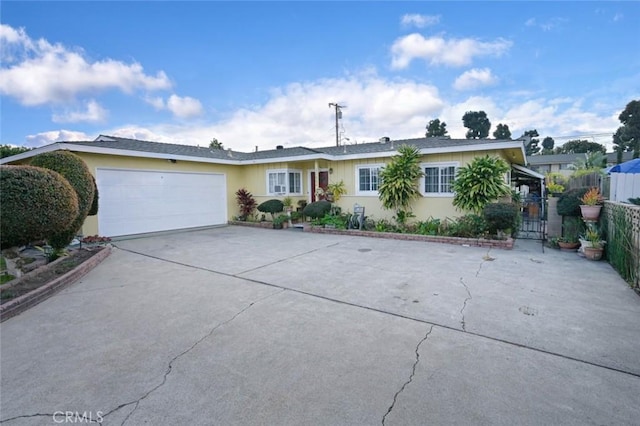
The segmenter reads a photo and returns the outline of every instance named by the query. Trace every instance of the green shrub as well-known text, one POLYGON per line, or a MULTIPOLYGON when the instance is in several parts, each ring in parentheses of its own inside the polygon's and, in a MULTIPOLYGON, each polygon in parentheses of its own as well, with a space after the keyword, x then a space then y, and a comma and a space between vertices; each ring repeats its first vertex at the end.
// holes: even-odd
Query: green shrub
POLYGON ((303 210, 303 215, 310 217, 313 219, 319 219, 323 217, 330 212, 331 208, 331 203, 324 200, 313 202, 306 205, 303 210))
POLYGON ((78 204, 77 195, 67 180, 57 173, 49 170, 28 166, 1 166, 0 171, 0 204, 2 208, 2 219, 0 223, 0 244, 2 248, 24 245, 34 241, 45 239, 51 234, 68 228, 78 213, 78 204))
POLYGON ((99 195, 97 185, 94 177, 92 175, 91 177, 93 182, 94 190, 95 190, 94 195, 91 206, 88 213, 88 216, 93 216, 97 215, 99 207, 99 195))
POLYGON ((446 234, 450 236, 469 238, 476 238, 484 236, 486 234, 488 227, 486 222, 482 216, 471 214, 462 216, 449 223, 446 228, 446 234))
POLYGON ((423 235, 437 235, 440 233, 441 223, 440 219, 429 218, 428 220, 424 221, 420 221, 417 223, 416 232, 423 235))
POLYGON ((50 245, 56 249, 63 249, 70 244, 82 226, 93 204, 95 192, 95 186, 93 178, 85 162, 79 156, 67 151, 55 151, 37 155, 32 159, 30 165, 52 170, 60 174, 69 182, 76 193, 78 201, 78 213, 68 227, 62 231, 56 232, 47 238, 50 245))
POLYGON ((379 176, 381 182, 378 189, 380 199, 384 208, 394 210, 396 214, 395 218, 400 225, 404 224, 406 219, 411 210, 411 205, 414 200, 420 197, 419 186, 419 178, 424 175, 420 166, 420 159, 421 155, 418 148, 413 146, 403 145, 398 148, 398 155, 392 157, 389 163, 379 171, 379 176))
POLYGON ((266 213, 270 213, 273 219, 275 213, 281 212, 285 209, 281 200, 276 199, 272 199, 264 202, 258 205, 257 209, 261 212, 266 213))
POLYGON ((565 191, 559 198, 557 204, 557 213, 562 216, 572 216, 577 217, 581 216, 580 206, 582 203, 581 199, 588 190, 590 188, 579 188, 565 191))
POLYGON ((483 157, 477 157, 469 164, 459 169, 452 186, 455 193, 453 201, 453 205, 460 210, 465 211, 469 211, 478 214, 482 211, 485 205, 511 193, 511 189, 504 180, 505 173, 510 170, 508 164, 503 160, 497 157, 491 157, 487 155, 483 157))
POLYGON ((486 205, 483 211, 483 216, 488 226, 488 230, 492 235, 496 234, 498 230, 514 229, 517 225, 518 213, 518 207, 511 203, 493 203, 486 205))
POLYGON ((347 223, 351 215, 344 214, 340 214, 336 215, 327 214, 320 219, 320 223, 323 225, 329 225, 334 227, 337 229, 347 229, 347 223))

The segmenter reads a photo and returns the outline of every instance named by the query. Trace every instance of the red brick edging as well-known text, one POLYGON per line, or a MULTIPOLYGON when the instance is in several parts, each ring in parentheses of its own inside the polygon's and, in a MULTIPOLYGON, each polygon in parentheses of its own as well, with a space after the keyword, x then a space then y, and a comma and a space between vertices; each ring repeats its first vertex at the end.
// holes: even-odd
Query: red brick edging
POLYGON ((47 284, 33 290, 28 293, 6 302, 0 306, 0 323, 23 312, 29 308, 38 304, 79 279, 86 274, 104 260, 111 252, 111 246, 106 246, 93 256, 75 268, 47 284))
POLYGON ((514 241, 511 237, 505 240, 491 240, 479 238, 468 238, 441 236, 434 236, 414 234, 406 234, 386 232, 334 229, 317 227, 318 226, 305 226, 303 231, 308 232, 328 234, 357 236, 392 239, 399 240, 431 242, 458 245, 465 245, 477 247, 486 247, 512 250, 514 245, 514 241))

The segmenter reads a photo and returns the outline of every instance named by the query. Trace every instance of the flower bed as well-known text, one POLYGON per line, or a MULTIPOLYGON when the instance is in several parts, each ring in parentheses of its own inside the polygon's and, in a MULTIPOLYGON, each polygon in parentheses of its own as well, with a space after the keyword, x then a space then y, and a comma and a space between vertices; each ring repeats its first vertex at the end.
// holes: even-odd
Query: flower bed
POLYGON ((432 242, 468 246, 497 248, 511 250, 514 245, 514 241, 511 237, 504 240, 497 240, 478 238, 467 238, 444 236, 435 236, 415 234, 353 230, 348 230, 324 228, 319 226, 305 225, 304 230, 306 232, 341 235, 358 236, 378 238, 383 238, 399 240, 432 242))

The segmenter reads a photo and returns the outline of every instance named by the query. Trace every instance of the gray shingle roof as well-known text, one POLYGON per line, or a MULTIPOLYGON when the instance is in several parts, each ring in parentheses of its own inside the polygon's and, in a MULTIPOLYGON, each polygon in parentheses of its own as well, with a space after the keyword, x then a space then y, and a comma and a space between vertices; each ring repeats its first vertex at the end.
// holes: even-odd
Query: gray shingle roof
MULTIPOLYGON (((79 142, 73 141, 64 143, 72 145, 95 146, 114 149, 156 153, 185 156, 208 158, 212 158, 229 159, 228 150, 212 149, 208 147, 199 147, 195 146, 145 141, 135 139, 107 136, 101 136, 95 141, 79 142)), ((244 153, 232 151, 233 158, 241 160, 244 153)))
MULTIPOLYGON (((574 153, 572 154, 564 154, 542 155, 527 156, 528 164, 532 165, 553 164, 571 164, 580 158, 585 158, 585 153, 574 153)), ((611 164, 615 164, 617 157, 617 153, 606 153, 607 163, 611 164)), ((623 152, 623 162, 632 159, 633 152, 623 152)))
POLYGON ((145 141, 119 137, 102 135, 94 141, 74 141, 65 143, 71 145, 95 146, 113 149, 165 154, 170 155, 197 157, 213 159, 231 159, 243 161, 252 160, 272 159, 320 154, 325 154, 333 156, 338 156, 358 154, 383 153, 397 150, 401 145, 411 145, 420 149, 439 148, 454 146, 468 146, 504 142, 499 140, 487 139, 474 140, 464 139, 436 138, 420 138, 389 141, 384 143, 378 142, 356 144, 337 147, 333 146, 318 148, 295 147, 249 152, 212 149, 208 147, 199 147, 195 146, 145 141))
POLYGON ((316 148, 318 151, 337 156, 344 155, 360 154, 393 151, 397 150, 401 145, 410 145, 421 149, 438 148, 454 146, 469 146, 481 144, 499 143, 504 141, 500 140, 486 139, 475 140, 469 139, 461 139, 437 138, 422 138, 395 140, 384 143, 378 142, 349 145, 337 147, 316 148))

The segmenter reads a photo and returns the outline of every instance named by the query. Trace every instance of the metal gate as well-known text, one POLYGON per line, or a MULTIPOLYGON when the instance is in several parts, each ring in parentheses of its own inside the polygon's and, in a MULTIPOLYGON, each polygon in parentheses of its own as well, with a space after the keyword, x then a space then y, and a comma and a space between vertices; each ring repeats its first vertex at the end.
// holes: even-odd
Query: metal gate
POLYGON ((546 199, 533 196, 534 197, 529 197, 522 203, 520 225, 517 238, 538 240, 543 241, 546 239, 546 199))

